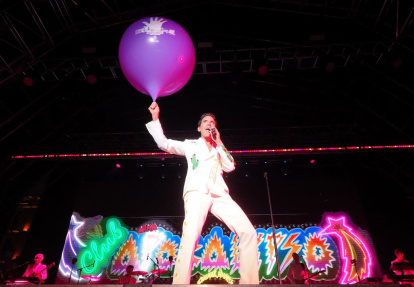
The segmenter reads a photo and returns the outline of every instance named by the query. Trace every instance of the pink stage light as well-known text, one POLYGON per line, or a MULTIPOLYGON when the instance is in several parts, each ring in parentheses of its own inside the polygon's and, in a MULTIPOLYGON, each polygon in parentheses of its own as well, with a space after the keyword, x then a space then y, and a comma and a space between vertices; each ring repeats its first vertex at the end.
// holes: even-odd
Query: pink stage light
MULTIPOLYGON (((293 148, 275 149, 253 150, 241 150, 229 151, 230 153, 235 154, 259 153, 264 154, 277 154, 281 155, 286 154, 292 154, 299 153, 303 154, 312 153, 318 152, 319 153, 335 151, 347 151, 359 150, 382 149, 410 149, 414 148, 414 144, 412 145, 389 145, 367 146, 332 147, 308 148, 293 148)), ((81 154, 62 154, 32 155, 19 155, 11 156, 12 159, 42 158, 71 158, 94 157, 132 157, 136 156, 161 157, 162 162, 165 160, 165 156, 170 154, 163 152, 143 152, 141 153, 103 153, 81 154)))
POLYGON ((92 85, 96 84, 98 81, 98 79, 95 75, 91 74, 87 76, 87 82, 92 85))
POLYGON ((258 74, 261 76, 265 76, 268 72, 268 67, 265 65, 263 65, 259 67, 258 70, 258 74))
POLYGON ((24 77, 23 81, 24 85, 29 86, 27 87, 32 87, 34 84, 34 80, 30 77, 24 77))

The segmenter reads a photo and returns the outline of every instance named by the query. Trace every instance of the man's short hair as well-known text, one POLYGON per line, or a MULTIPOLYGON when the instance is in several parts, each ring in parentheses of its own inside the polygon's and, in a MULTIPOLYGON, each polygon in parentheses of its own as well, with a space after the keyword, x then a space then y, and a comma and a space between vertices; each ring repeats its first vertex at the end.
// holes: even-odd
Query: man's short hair
POLYGON ((201 124, 204 117, 205 118, 207 116, 209 116, 213 118, 215 122, 215 123, 217 127, 217 121, 215 115, 212 113, 205 113, 203 114, 202 114, 198 122, 198 126, 199 128, 201 124))
POLYGON ((394 253, 397 257, 397 254, 402 253, 404 254, 404 251, 402 249, 398 248, 397 247, 394 251, 394 253))
POLYGON ((132 265, 128 265, 126 269, 132 268, 133 270, 134 266, 132 265))

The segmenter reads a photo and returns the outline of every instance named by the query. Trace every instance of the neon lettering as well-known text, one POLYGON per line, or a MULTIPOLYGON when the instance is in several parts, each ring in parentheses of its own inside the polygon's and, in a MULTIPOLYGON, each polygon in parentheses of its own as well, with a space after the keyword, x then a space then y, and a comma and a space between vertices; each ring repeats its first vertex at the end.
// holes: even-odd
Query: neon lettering
POLYGON ((122 227, 118 219, 112 218, 107 221, 106 225, 107 233, 103 238, 95 238, 89 241, 86 247, 80 251, 79 256, 77 267, 78 269, 82 268, 82 274, 89 275, 97 275, 102 268, 108 266, 111 257, 120 246, 126 239, 128 234, 128 230, 126 228, 122 227))

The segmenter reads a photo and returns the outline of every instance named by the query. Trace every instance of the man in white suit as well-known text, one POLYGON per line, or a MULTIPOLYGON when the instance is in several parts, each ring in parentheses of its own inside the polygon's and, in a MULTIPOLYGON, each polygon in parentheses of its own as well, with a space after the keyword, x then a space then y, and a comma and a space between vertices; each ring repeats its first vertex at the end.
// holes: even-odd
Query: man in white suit
POLYGON ((256 230, 238 204, 230 197, 228 188, 223 178, 223 171, 230 172, 236 168, 233 158, 224 146, 217 128, 215 116, 209 113, 202 115, 198 123, 198 130, 201 135, 200 139, 180 141, 172 140, 165 137, 159 118, 160 109, 157 103, 153 102, 149 108, 153 120, 145 125, 160 149, 170 153, 185 156, 187 160, 188 169, 183 192, 185 211, 181 241, 174 271, 173 284, 190 284, 195 248, 198 242, 204 224, 209 211, 228 226, 230 230, 236 233, 239 237, 240 284, 259 284, 258 269, 258 250, 256 230))

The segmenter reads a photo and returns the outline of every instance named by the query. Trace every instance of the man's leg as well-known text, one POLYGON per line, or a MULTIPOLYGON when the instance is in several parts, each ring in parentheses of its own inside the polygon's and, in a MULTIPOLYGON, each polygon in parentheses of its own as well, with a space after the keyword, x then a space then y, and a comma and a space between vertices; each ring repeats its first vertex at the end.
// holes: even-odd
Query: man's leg
POLYGON ((194 192, 188 192, 184 198, 185 212, 185 220, 184 218, 181 241, 174 271, 173 284, 190 284, 193 260, 196 244, 198 243, 201 232, 209 210, 211 197, 209 195, 200 193, 201 192, 194 192))
POLYGON ((214 197, 211 209, 211 212, 222 221, 234 232, 239 236, 240 262, 240 284, 259 284, 258 265, 258 255, 257 234, 255 229, 246 215, 236 202, 229 196, 224 196, 222 197, 214 197))

